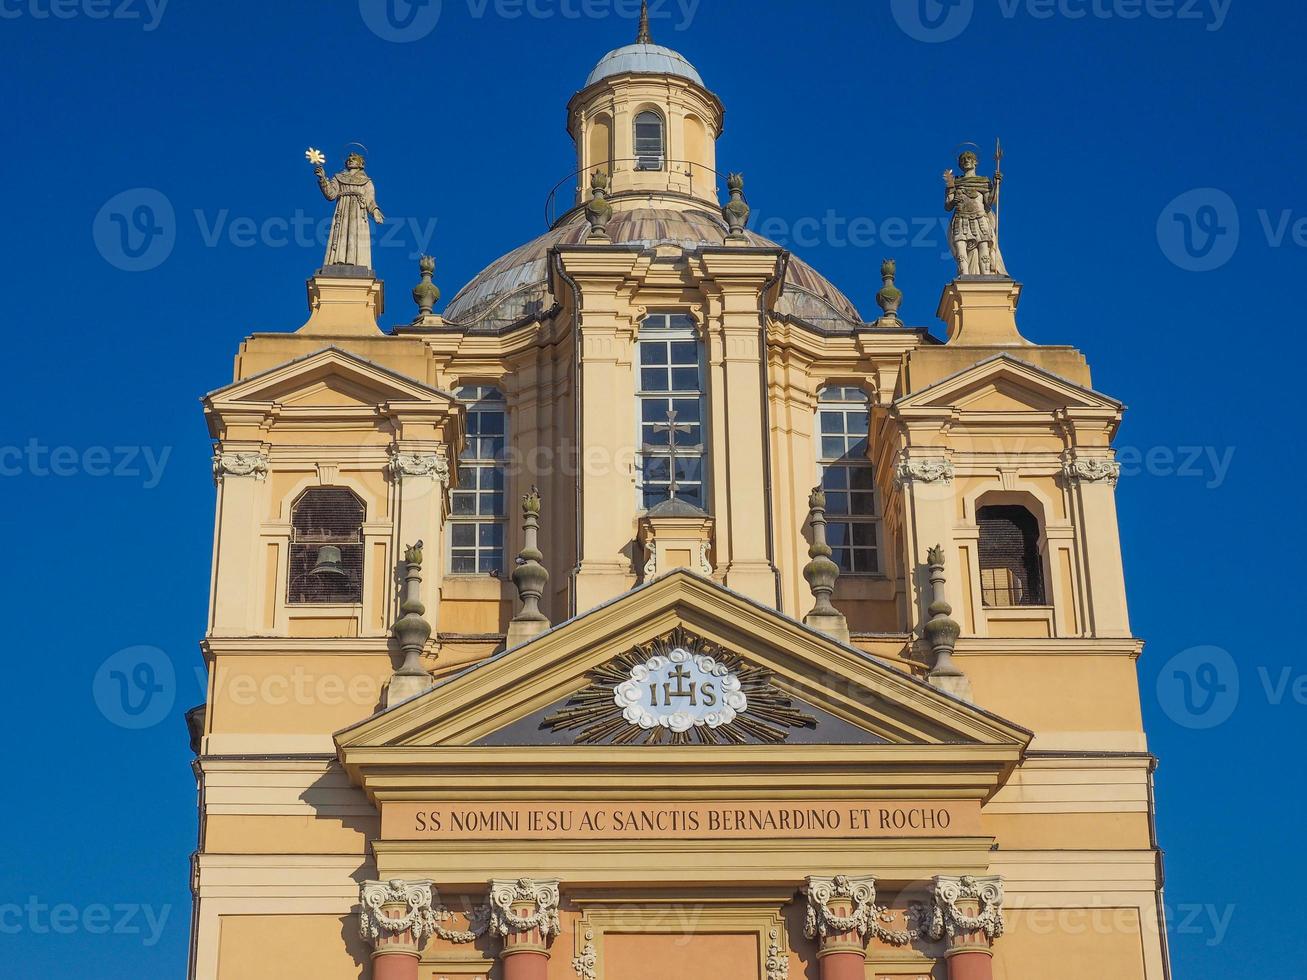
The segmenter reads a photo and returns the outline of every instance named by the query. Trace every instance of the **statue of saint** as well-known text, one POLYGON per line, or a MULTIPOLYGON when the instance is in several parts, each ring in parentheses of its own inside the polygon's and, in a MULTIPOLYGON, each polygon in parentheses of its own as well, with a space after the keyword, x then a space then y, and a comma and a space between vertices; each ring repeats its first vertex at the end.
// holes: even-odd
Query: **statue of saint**
POLYGON ((945 206, 954 215, 950 227, 950 244, 960 275, 1008 275, 998 246, 995 208, 1002 180, 1002 173, 996 171, 993 180, 977 174, 978 158, 974 152, 967 150, 958 159, 963 176, 957 177, 951 169, 945 172, 946 193, 945 206))
POLYGON ((327 200, 337 202, 323 266, 344 265, 354 266, 371 270, 371 245, 369 215, 379 224, 384 223, 384 217, 376 202, 375 189, 371 179, 364 170, 365 160, 359 153, 350 153, 346 161, 346 169, 329 179, 322 165, 318 164, 315 168, 321 191, 327 200))

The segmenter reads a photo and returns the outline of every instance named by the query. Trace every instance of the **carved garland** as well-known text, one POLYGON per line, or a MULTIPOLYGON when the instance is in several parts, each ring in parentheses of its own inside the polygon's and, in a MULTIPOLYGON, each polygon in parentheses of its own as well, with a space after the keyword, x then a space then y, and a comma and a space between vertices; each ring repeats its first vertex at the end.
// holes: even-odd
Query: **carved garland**
POLYGON ((596 980, 597 972, 597 953, 593 942, 594 936, 593 931, 587 930, 585 934, 586 945, 580 953, 572 959, 573 970, 581 980, 596 980))
POLYGON ((415 942, 420 948, 432 935, 455 944, 471 943, 486 933, 490 920, 489 908, 480 907, 469 912, 469 930, 450 930, 442 924, 453 919, 454 913, 445 907, 433 905, 432 882, 409 882, 393 879, 386 882, 365 882, 361 888, 360 900, 363 905, 360 930, 363 937, 375 945, 382 938, 411 930, 415 942), (395 919, 381 912, 384 905, 407 905, 408 913, 395 919))
POLYGON ((923 924, 923 931, 932 939, 938 941, 949 935, 983 932, 991 942, 1004 933, 1004 920, 1002 912, 1003 892, 1002 880, 998 876, 982 878, 963 876, 959 878, 936 878, 933 909, 928 919, 923 924), (976 901, 980 911, 974 916, 963 913, 958 906, 958 901, 976 901))
POLYGON ((575 744, 740 744, 785 742, 793 728, 815 728, 816 719, 793 707, 791 699, 774 685, 770 670, 746 664, 740 657, 679 627, 661 638, 639 646, 590 672, 591 684, 574 695, 563 709, 543 719, 543 725, 553 731, 576 731, 575 744), (632 670, 657 657, 667 657, 680 648, 711 659, 737 678, 748 706, 727 723, 716 726, 696 725, 683 732, 661 726, 645 729, 628 721, 613 695, 616 689, 630 680, 632 670))
POLYGON ((765 964, 767 980, 789 980, 789 959, 787 954, 780 944, 780 937, 778 929, 773 928, 769 930, 767 954, 765 964))
POLYGON ((913 929, 896 931, 885 927, 893 922, 893 915, 888 909, 875 903, 876 894, 874 879, 866 878, 855 882, 845 875, 837 875, 830 879, 810 879, 807 890, 808 902, 805 924, 805 934, 810 940, 855 932, 862 938, 874 937, 893 946, 904 946, 916 939, 919 933, 913 929), (847 917, 834 915, 830 910, 830 902, 845 898, 853 907, 853 914, 847 917))
POLYGON ((561 930, 558 913, 560 899, 558 882, 536 882, 529 878, 521 878, 514 882, 502 881, 493 881, 490 893, 490 909, 491 927, 501 937, 538 930, 545 939, 558 935, 561 930), (529 915, 521 915, 513 910, 513 904, 533 903, 536 911, 529 915))

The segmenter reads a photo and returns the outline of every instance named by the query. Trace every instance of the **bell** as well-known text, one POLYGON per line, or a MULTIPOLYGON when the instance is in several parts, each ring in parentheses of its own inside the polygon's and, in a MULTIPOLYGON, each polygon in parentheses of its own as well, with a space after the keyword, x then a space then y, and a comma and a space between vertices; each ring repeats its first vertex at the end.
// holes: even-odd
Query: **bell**
POLYGON ((342 568, 342 554, 340 548, 333 546, 325 546, 319 549, 315 565, 307 575, 312 576, 327 575, 348 578, 348 573, 342 568))

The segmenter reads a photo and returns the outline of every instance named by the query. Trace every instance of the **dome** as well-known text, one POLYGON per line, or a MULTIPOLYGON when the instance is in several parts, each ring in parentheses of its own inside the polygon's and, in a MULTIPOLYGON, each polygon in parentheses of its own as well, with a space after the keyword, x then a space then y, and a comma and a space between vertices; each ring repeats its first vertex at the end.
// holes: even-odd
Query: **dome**
POLYGON ((629 73, 642 74, 673 75, 687 79, 701 87, 706 87, 701 76, 689 61, 676 51, 654 43, 635 43, 611 51, 601 59, 586 81, 586 88, 606 78, 629 73))
MULTIPOLYGON (((493 262, 455 296, 444 313, 445 320, 470 330, 495 332, 548 309, 555 303, 548 290, 548 255, 553 246, 584 243, 590 228, 584 212, 493 262)), ((674 243, 688 250, 724 245, 727 230, 720 217, 705 211, 646 207, 615 213, 607 227, 613 245, 651 246, 674 243)), ((846 332, 862 322, 857 310, 844 294, 808 264, 791 255, 787 266, 784 290, 775 310, 828 330, 846 332)), ((778 244, 751 232, 745 232, 754 247, 782 248, 778 244)))

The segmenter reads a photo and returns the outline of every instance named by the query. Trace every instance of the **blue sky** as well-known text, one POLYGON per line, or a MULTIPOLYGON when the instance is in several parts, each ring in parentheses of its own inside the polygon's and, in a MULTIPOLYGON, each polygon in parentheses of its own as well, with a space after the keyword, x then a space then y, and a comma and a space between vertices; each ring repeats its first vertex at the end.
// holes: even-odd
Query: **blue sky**
MULTIPOLYGON (((443 0, 394 36, 380 1, 0 0, 0 101, 10 177, 1 222, 5 383, 0 392, 0 524, 9 554, 0 571, 11 608, 0 708, 11 790, 0 816, 0 959, 8 976, 182 976, 189 934, 188 856, 195 843, 194 787, 182 711, 203 699, 198 646, 206 614, 213 494, 199 395, 228 381, 238 341, 254 330, 292 330, 305 320, 304 280, 322 261, 311 227, 327 215, 302 152, 361 141, 395 236, 375 251, 394 323, 411 319, 417 254, 432 251, 445 300, 491 259, 544 230, 545 195, 574 168, 563 107, 602 53, 634 38, 629 0, 443 0), (131 678, 160 692, 136 715, 115 699, 115 666, 130 661, 154 670, 131 678)), ((949 269, 940 225, 941 176, 961 142, 1005 143, 1004 256, 1026 289, 1019 320, 1029 339, 1083 348, 1099 388, 1131 405, 1118 444, 1129 451, 1118 495, 1135 632, 1149 641, 1139 672, 1151 745, 1161 759, 1156 783, 1177 977, 1291 977, 1297 934, 1267 928, 1302 914, 1300 824, 1305 671, 1297 640, 1302 458, 1286 427, 1300 409, 1301 283, 1307 249, 1307 197, 1302 193, 1301 4, 1247 0, 879 0, 819 4, 688 2, 655 7, 654 37, 688 55, 729 108, 719 165, 746 172, 755 225, 820 267, 871 317, 881 258, 897 257, 907 321, 929 325, 949 269)))

